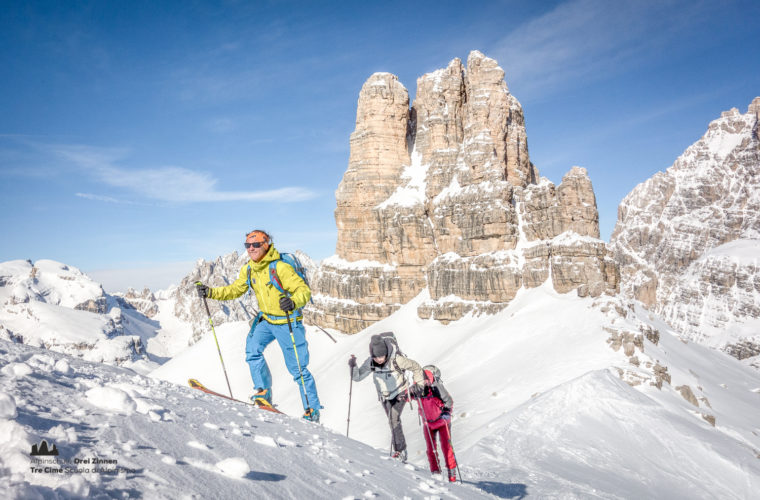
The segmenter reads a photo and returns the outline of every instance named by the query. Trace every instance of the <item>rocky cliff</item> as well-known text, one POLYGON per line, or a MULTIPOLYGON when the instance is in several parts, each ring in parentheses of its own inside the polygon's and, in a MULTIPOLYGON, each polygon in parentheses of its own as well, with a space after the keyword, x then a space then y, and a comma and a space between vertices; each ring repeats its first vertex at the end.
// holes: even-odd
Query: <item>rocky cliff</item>
POLYGON ((427 288, 431 297, 418 308, 419 317, 450 321, 469 313, 494 312, 506 306, 521 286, 536 287, 551 278, 555 290, 594 295, 617 290, 617 270, 604 242, 599 239, 598 218, 593 190, 585 169, 573 167, 558 186, 541 177, 529 158, 525 122, 521 104, 508 90, 503 71, 495 61, 474 50, 468 57, 466 69, 458 58, 446 67, 418 78, 416 96, 410 108, 408 90, 390 73, 375 73, 364 84, 359 95, 355 130, 351 135, 348 168, 336 192, 335 216, 338 233, 335 255, 323 261, 312 282, 315 303, 306 319, 346 332, 356 332, 386 316, 427 288))
MULTIPOLYGON (((237 279, 241 266, 248 261, 248 256, 244 253, 240 256, 236 251, 220 257, 212 261, 199 260, 191 273, 187 275, 170 295, 175 301, 173 314, 178 318, 192 325, 193 333, 188 345, 193 344, 210 331, 207 312, 202 300, 198 297, 194 283, 200 281, 211 287, 217 287, 229 285, 237 279)), ((254 293, 248 293, 239 300, 221 301, 207 300, 212 321, 215 326, 231 321, 247 321, 253 318, 258 307, 254 293)))
POLYGON ((760 133, 758 123, 760 112, 760 98, 755 98, 744 115, 734 108, 710 124, 704 136, 686 150, 671 167, 636 187, 619 205, 617 224, 610 241, 622 273, 622 290, 626 295, 636 298, 661 315, 685 338, 722 348, 741 359, 760 354, 760 177, 760 133))

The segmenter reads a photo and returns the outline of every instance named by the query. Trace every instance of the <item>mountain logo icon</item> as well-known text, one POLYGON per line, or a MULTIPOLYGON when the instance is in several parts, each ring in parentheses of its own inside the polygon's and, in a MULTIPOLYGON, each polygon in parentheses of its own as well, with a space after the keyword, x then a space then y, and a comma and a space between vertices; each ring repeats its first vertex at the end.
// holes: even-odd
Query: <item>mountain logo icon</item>
POLYGON ((55 444, 53 442, 50 449, 46 440, 42 440, 39 446, 36 444, 32 445, 31 456, 58 456, 59 452, 55 444))

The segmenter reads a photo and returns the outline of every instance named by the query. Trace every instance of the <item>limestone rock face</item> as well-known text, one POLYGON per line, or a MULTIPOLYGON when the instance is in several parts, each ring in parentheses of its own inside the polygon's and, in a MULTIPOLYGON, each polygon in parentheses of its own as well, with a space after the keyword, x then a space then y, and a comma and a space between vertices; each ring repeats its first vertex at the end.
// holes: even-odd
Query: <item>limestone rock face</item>
POLYGON ((148 287, 144 288, 142 292, 138 292, 130 287, 124 295, 123 299, 129 306, 133 307, 147 317, 152 318, 160 311, 155 296, 148 287))
POLYGON ((759 277, 760 257, 760 138, 758 134, 758 117, 760 113, 760 98, 755 98, 743 115, 736 108, 723 113, 719 119, 711 122, 705 135, 685 151, 671 167, 639 185, 623 200, 618 209, 618 221, 611 240, 616 259, 620 266, 624 293, 641 301, 665 318, 684 338, 727 349, 733 345, 748 342, 760 343, 759 277))
POLYGON ((406 89, 395 76, 387 73, 376 73, 369 78, 362 87, 359 98, 355 131, 351 134, 349 165, 343 179, 336 192, 337 207, 335 213, 338 234, 337 253, 351 260, 385 260, 385 252, 380 244, 384 230, 381 219, 371 209, 389 197, 396 188, 404 165, 410 165, 408 143, 409 109, 409 97, 406 89))
POLYGON ((558 291, 569 291, 585 285, 585 294, 594 295, 617 289, 616 268, 599 236, 595 197, 585 169, 574 167, 557 187, 539 175, 529 158, 524 116, 520 103, 509 91, 498 62, 473 50, 465 66, 456 58, 445 68, 423 75, 417 81, 417 94, 410 109, 408 93, 393 74, 379 73, 370 76, 360 92, 348 168, 336 192, 337 206, 335 215, 338 232, 336 255, 323 261, 313 280, 314 306, 309 308, 307 320, 347 332, 356 332, 388 315, 427 288, 429 295, 418 307, 419 316, 444 321, 456 320, 468 313, 496 312, 506 306, 521 286, 539 286, 551 276, 558 291))
MULTIPOLYGON (((202 301, 197 294, 194 283, 200 281, 211 287, 217 287, 229 285, 237 279, 240 267, 248 261, 248 257, 244 252, 241 256, 236 251, 211 261, 199 260, 194 270, 183 279, 177 288, 172 291, 171 296, 175 301, 174 314, 179 319, 192 324, 193 334, 189 342, 190 346, 198 341, 202 336, 210 331, 207 312, 202 301)), ((213 323, 217 326, 232 321, 248 321, 255 316, 254 309, 259 310, 255 295, 251 292, 236 300, 225 301, 207 300, 213 323)))

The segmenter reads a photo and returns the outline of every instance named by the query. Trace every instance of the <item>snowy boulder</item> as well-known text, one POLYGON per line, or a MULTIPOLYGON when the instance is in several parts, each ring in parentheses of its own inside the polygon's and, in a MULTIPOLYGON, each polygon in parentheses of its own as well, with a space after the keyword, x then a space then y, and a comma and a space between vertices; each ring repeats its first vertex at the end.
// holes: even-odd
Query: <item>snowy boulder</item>
MULTIPOLYGON (((28 471, 29 465, 29 452, 31 445, 30 437, 23 427, 14 420, 0 419, 0 470, 6 472, 13 474, 22 474, 28 471)), ((7 476, 3 473, 3 479, 5 480, 7 476)))
POLYGON ((137 406, 134 400, 125 392, 119 389, 112 387, 96 387, 87 391, 85 395, 90 403, 102 409, 119 413, 124 413, 129 414, 134 412, 137 406))
POLYGON ((55 363, 54 368, 55 371, 61 374, 67 375, 71 373, 73 371, 72 370, 68 362, 64 359, 61 359, 55 363))
POLYGON ((10 377, 19 378, 29 375, 33 372, 32 368, 26 363, 11 363, 3 367, 0 371, 4 374, 10 377))
POLYGON ((73 474, 57 488, 66 492, 72 497, 87 498, 90 492, 90 483, 82 475, 73 474))
POLYGON ((0 418, 5 419, 15 419, 17 415, 17 409, 15 400, 13 396, 4 392, 0 392, 0 418))
POLYGON ((229 458, 216 463, 216 466, 222 473, 230 477, 243 478, 250 472, 250 468, 245 459, 243 458, 229 458))

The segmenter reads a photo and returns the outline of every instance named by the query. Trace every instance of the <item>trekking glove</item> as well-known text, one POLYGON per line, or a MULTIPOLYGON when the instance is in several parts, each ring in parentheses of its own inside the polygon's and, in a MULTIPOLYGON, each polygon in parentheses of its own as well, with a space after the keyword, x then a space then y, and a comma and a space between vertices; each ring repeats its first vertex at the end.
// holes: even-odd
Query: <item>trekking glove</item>
POLYGON ((425 391, 425 387, 420 385, 415 384, 411 387, 409 391, 411 396, 414 398, 419 398, 424 397, 425 391))
POLYGON ((200 298, 203 298, 210 297, 210 288, 200 282, 198 282, 194 285, 196 285, 196 289, 198 294, 200 298))
POLYGON ((289 297, 282 295, 284 296, 280 297, 279 304, 280 308, 286 313, 291 311, 295 309, 295 305, 292 299, 289 297))
POLYGON ((353 354, 349 359, 348 364, 352 369, 356 367, 357 365, 356 358, 353 354))

